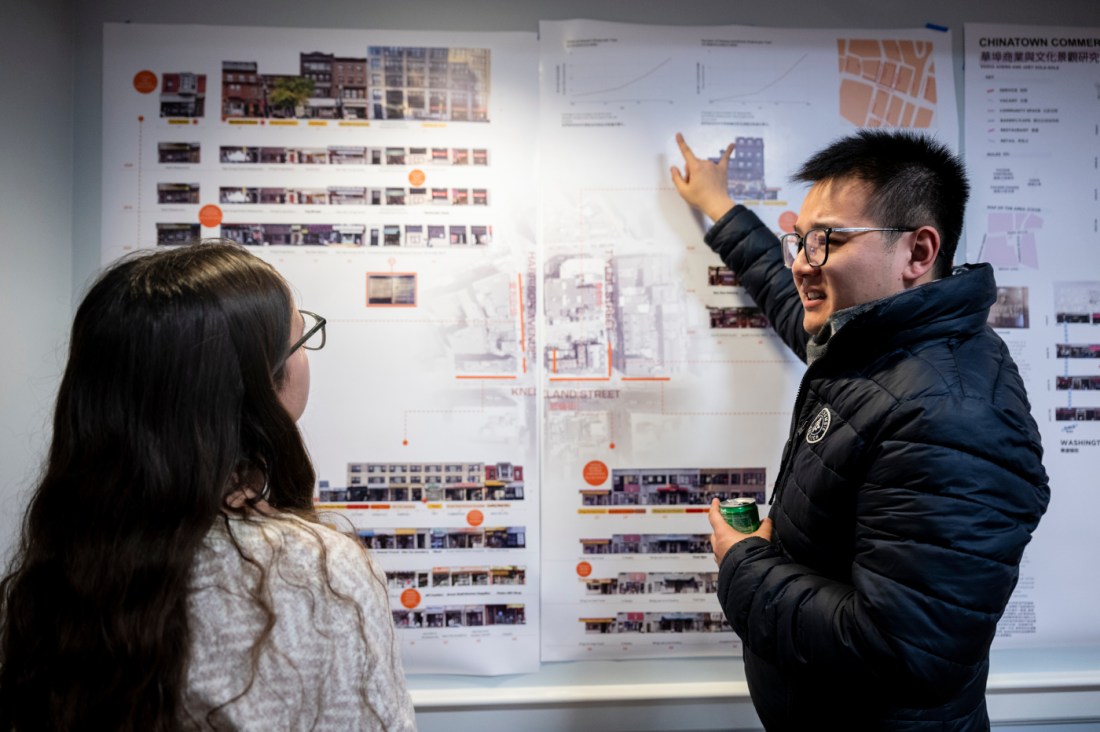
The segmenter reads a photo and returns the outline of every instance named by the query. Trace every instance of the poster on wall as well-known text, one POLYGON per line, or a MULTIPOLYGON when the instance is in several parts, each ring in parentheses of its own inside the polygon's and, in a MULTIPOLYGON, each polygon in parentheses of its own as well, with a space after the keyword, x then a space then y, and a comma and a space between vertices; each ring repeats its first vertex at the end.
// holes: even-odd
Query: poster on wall
POLYGON ((900 30, 774 29, 754 27, 661 27, 586 21, 540 24, 542 68, 540 103, 542 298, 540 362, 545 390, 542 453, 543 512, 543 660, 559 660, 738 655, 741 649, 715 598, 717 570, 710 548, 706 512, 711 498, 753 497, 766 513, 803 366, 780 342, 735 277, 701 240, 709 223, 694 216, 672 186, 669 167, 683 162, 673 136, 681 131, 698 157, 717 158, 731 143, 730 197, 750 207, 776 232, 791 232, 805 189, 790 185, 789 176, 802 161, 832 140, 866 126, 926 131, 958 150, 958 127, 949 33, 925 29, 900 30))
POLYGON ((972 188, 966 231, 968 260, 992 263, 996 270, 999 294, 989 322, 1008 344, 1028 386, 1032 409, 1041 431, 1052 492, 1050 507, 1026 552, 1018 588, 999 627, 994 647, 1075 645, 1100 641, 1094 610, 1098 590, 1070 557, 1092 557, 1100 553, 1100 542, 1091 520, 1100 508, 1092 479, 1100 454, 1100 164, 1100 29, 969 24, 965 25, 965 147, 972 188), (1067 556, 1066 540, 1073 542, 1067 556))
MULTIPOLYGON (((700 28, 571 21, 541 23, 539 35, 106 24, 104 31, 102 260, 210 236, 233 240, 276 266, 291 283, 300 306, 328 318, 328 344, 314 356, 311 402, 301 425, 317 469, 316 505, 351 527, 385 567, 398 637, 409 673, 524 674, 545 661, 739 655, 740 649, 714 597, 717 574, 707 539, 710 497, 752 496, 765 515, 803 366, 778 341, 735 277, 701 241, 709 222, 691 213, 670 184, 669 168, 682 162, 673 136, 681 131, 698 155, 715 158, 733 143, 729 190, 777 233, 790 231, 806 191, 788 176, 812 152, 857 128, 878 126, 925 131, 960 149, 950 34, 935 30, 700 28)), ((973 188, 967 222, 966 259, 994 264, 1000 291, 990 319, 1021 367, 1043 435, 1054 494, 1050 510, 1025 556, 1019 585, 999 628, 995 648, 1096 641, 1088 610, 1096 593, 1056 551, 1052 531, 1079 536, 1086 554, 1096 502, 1082 484, 1100 444, 1100 261, 1100 30, 966 25, 965 149, 973 188)))
POLYGON ((327 317, 327 345, 312 357, 312 399, 300 424, 318 474, 317 506, 354 530, 386 570, 397 634, 407 672, 490 674, 533 672, 539 663, 539 476, 536 440, 534 175, 538 64, 535 35, 109 24, 104 28, 103 262, 127 253, 219 236, 244 246, 275 266, 289 281, 301 307, 327 317))

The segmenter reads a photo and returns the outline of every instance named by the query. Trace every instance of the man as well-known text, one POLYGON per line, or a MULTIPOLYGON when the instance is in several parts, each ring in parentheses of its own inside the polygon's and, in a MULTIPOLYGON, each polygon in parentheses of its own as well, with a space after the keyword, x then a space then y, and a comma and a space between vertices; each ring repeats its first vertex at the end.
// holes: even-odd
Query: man
POLYGON ((685 170, 671 169, 680 196, 715 222, 704 239, 735 273, 788 346, 808 364, 797 398, 768 517, 754 535, 739 534, 724 523, 714 500, 709 514, 712 546, 720 568, 718 596, 728 620, 742 641, 748 686, 757 712, 768 730, 802 730, 838 725, 844 729, 988 730, 985 691, 991 641, 1018 577, 1022 553, 1050 500, 1040 441, 1020 375, 1001 339, 985 324, 997 290, 989 264, 951 268, 969 190, 962 164, 944 146, 917 134, 866 130, 835 142, 805 163, 794 179, 811 185, 792 232, 779 241, 750 210, 733 204, 726 190, 731 145, 716 163, 698 159, 678 134, 685 170))

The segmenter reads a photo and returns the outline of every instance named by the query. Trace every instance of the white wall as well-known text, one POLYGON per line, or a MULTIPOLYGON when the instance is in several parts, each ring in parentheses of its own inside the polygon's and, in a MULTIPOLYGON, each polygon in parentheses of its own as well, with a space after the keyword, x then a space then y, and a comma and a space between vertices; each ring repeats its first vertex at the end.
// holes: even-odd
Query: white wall
MULTIPOLYGON (((64 0, 3 0, 0 22, 0 95, 5 104, 0 117, 0 504, 0 554, 6 556, 16 534, 27 492, 37 472, 46 447, 50 408, 64 358, 65 340, 71 312, 72 263, 74 27, 69 3, 64 0)), ((98 246, 98 231, 92 231, 92 246, 98 246)))

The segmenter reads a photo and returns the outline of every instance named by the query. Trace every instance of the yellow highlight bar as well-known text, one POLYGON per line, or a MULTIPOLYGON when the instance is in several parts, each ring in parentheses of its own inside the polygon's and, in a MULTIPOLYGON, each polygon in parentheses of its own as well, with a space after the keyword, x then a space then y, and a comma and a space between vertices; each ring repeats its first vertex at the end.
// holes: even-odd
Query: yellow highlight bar
POLYGON ((445 506, 441 503, 428 503, 427 506, 430 509, 441 509, 445 506))
POLYGON ((654 508, 650 510, 654 514, 681 514, 686 513, 686 509, 682 508, 654 508))
POLYGON ((578 510, 578 514, 607 514, 607 509, 603 508, 582 508, 578 510))
POLYGON ((226 121, 231 125, 258 125, 259 121, 255 119, 230 119, 226 121))
POLYGON ((444 122, 423 122, 422 126, 426 128, 445 128, 448 124, 444 122))
POLYGON ((340 121, 337 126, 346 127, 369 127, 371 123, 368 121, 340 121))
POLYGON ((787 206, 788 202, 785 200, 770 200, 762 202, 764 206, 787 206))
POLYGON ((308 123, 309 126, 314 126, 323 127, 328 125, 328 122, 323 120, 310 120, 308 123))
POLYGON ((268 123, 272 126, 298 126, 298 120, 272 120, 268 123))
POLYGON ((189 119, 169 119, 168 122, 171 125, 188 125, 193 122, 189 119))

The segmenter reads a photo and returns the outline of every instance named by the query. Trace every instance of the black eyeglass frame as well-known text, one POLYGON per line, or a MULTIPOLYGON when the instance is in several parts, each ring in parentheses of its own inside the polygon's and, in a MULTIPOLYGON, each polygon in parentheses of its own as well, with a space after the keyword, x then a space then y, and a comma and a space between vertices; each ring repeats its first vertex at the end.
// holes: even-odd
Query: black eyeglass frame
POLYGON ((825 239, 822 246, 824 254, 820 263, 816 264, 807 260, 807 264, 812 267, 817 268, 823 267, 828 261, 830 237, 833 233, 897 232, 902 233, 910 233, 916 231, 917 227, 816 227, 807 231, 805 235, 800 235, 796 232, 784 234, 780 239, 781 247, 785 266, 790 269, 797 258, 798 253, 804 251, 806 238, 815 233, 821 231, 825 232, 825 239), (788 242, 797 241, 797 246, 792 256, 788 242))
POLYGON ((316 323, 310 328, 293 344, 289 348, 283 362, 299 348, 304 348, 307 350, 321 350, 326 343, 327 339, 325 328, 327 321, 324 317, 311 311, 299 310, 299 313, 310 316, 316 319, 316 323), (321 338, 320 344, 315 346, 307 345, 307 341, 320 330, 321 338))

